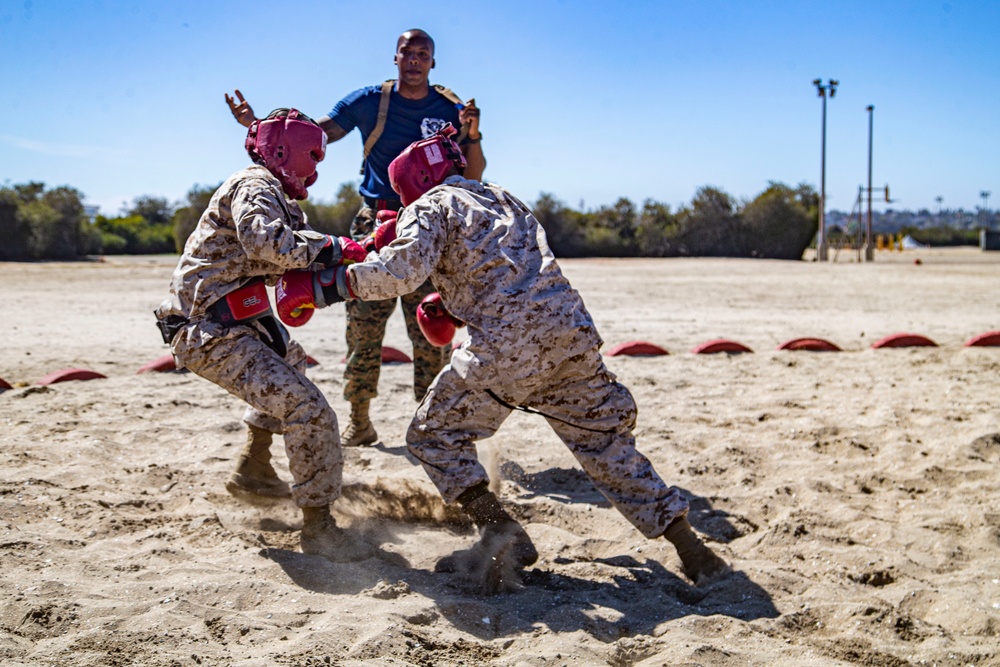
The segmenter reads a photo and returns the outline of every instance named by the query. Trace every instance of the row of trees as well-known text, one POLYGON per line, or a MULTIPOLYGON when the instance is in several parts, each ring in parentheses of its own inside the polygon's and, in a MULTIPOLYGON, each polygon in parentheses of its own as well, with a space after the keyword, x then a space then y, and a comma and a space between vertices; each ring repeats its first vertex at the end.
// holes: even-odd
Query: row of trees
POLYGON ((773 181, 767 189, 750 202, 740 202, 718 188, 702 187, 689 205, 674 212, 665 204, 648 199, 639 209, 627 198, 620 199, 613 205, 586 212, 572 210, 550 195, 543 193, 533 207, 534 213, 545 229, 554 253, 563 257, 603 256, 608 257, 637 257, 718 256, 799 259, 812 242, 818 227, 818 196, 811 187, 803 184, 794 189, 773 181))
MULTIPOLYGON (((179 253, 218 186, 194 186, 180 203, 172 205, 164 198, 149 196, 138 197, 115 217, 100 215, 91 220, 85 215, 82 193, 70 187, 46 188, 42 182, 0 187, 0 260, 76 259, 88 255, 179 253)), ((344 183, 334 204, 301 202, 312 226, 325 233, 347 235, 351 220, 362 203, 354 184, 344 183)))
MULTIPOLYGON (((563 257, 633 257, 718 256, 799 259, 817 231, 818 196, 807 184, 792 188, 780 183, 773 183, 752 201, 740 202, 716 187, 701 188, 690 204, 674 211, 666 204, 647 199, 640 208, 626 198, 592 211, 579 211, 568 207, 550 194, 541 194, 532 208, 546 231, 554 254, 563 257)), ((179 252, 218 186, 194 186, 182 201, 172 206, 166 199, 152 196, 138 197, 116 217, 98 215, 91 221, 84 213, 81 192, 69 187, 47 188, 40 182, 0 187, 0 260, 67 259, 100 254, 153 254, 179 252)), ((332 203, 308 201, 301 202, 315 230, 345 236, 361 202, 354 183, 343 183, 332 203)))
POLYGON ((85 215, 81 192, 69 187, 61 187, 47 190, 41 182, 30 183, 0 188, 0 260, 73 259, 92 254, 143 254, 173 252, 175 248, 172 223, 174 214, 165 200, 151 197, 138 197, 131 207, 115 218, 99 216, 92 222, 85 215))
MULTIPOLYGON (((639 257, 714 256, 798 259, 812 243, 817 230, 818 196, 808 184, 794 187, 773 183, 752 201, 738 201, 718 188, 704 187, 698 191, 690 204, 673 211, 668 205, 649 199, 639 206, 624 197, 612 205, 585 212, 569 208, 551 194, 542 193, 532 208, 545 229, 555 255, 562 257, 639 257)), ((81 192, 67 186, 47 190, 43 183, 33 182, 0 188, 0 260, 65 259, 104 254, 152 254, 180 252, 218 186, 194 186, 180 203, 172 204, 162 197, 139 196, 116 217, 96 216, 92 221, 85 215, 81 192)), ((342 183, 332 203, 302 201, 311 225, 321 232, 345 236, 361 203, 355 183, 342 183)), ((926 226, 926 222, 884 230, 877 223, 875 232, 898 231, 930 245, 977 245, 979 230, 948 225, 926 226)), ((849 244, 858 231, 831 211, 827 216, 829 237, 832 243, 849 244)))

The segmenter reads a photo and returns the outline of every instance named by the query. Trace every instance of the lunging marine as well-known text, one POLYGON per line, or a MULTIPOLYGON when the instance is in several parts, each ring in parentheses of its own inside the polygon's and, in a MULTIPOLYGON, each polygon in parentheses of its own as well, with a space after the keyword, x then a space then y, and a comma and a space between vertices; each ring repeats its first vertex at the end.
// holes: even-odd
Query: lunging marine
MULTIPOLYGON (((449 126, 434 136, 411 144, 389 166, 389 176, 404 205, 395 222, 395 240, 363 262, 313 273, 304 271, 285 273, 278 312, 288 323, 297 324, 309 309, 347 300, 383 300, 410 292, 429 277, 440 296, 438 307, 425 314, 430 332, 450 329, 457 321, 467 325, 469 338, 452 353, 450 363, 438 374, 407 429, 406 444, 448 503, 458 502, 480 529, 481 554, 490 555, 489 543, 505 537, 512 545, 508 553, 516 567, 528 567, 539 557, 526 530, 508 513, 488 487, 488 474, 477 458, 475 442, 493 435, 515 407, 541 415, 574 455, 597 489, 647 538, 665 537, 676 547, 685 574, 697 584, 712 580, 729 571, 728 565, 696 536, 686 517, 690 505, 678 489, 667 485, 634 443, 637 407, 631 393, 602 362, 600 337, 582 299, 562 273, 549 248, 545 233, 527 206, 502 187, 462 177, 465 161, 449 126)), ((454 570, 458 561, 453 555, 438 562, 439 571, 454 570)))

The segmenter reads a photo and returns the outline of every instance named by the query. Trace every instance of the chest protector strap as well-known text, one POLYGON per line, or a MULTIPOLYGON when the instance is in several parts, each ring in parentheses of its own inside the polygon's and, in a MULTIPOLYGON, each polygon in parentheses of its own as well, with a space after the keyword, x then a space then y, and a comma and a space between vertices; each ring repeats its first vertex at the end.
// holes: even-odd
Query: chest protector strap
POLYGON ((220 298, 207 309, 209 320, 228 326, 258 322, 264 331, 257 329, 258 335, 264 343, 283 358, 287 353, 286 334, 273 315, 264 280, 260 278, 256 278, 220 298))
POLYGON ((225 295, 210 306, 207 310, 210 319, 220 324, 233 325, 252 321, 271 314, 271 308, 263 279, 258 278, 251 281, 225 295))

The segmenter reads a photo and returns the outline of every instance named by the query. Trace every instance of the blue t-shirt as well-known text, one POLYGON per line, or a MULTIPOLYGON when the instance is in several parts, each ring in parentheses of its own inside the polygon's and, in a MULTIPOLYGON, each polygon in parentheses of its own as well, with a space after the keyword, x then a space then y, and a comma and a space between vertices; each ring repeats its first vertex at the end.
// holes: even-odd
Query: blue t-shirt
MULTIPOLYGON (((399 199, 398 195, 393 191, 388 178, 388 167, 391 161, 413 142, 431 136, 449 121, 456 129, 460 128, 458 107, 431 87, 429 95, 420 100, 409 100, 393 90, 384 129, 368 157, 359 191, 362 196, 383 199, 399 199)), ((356 127, 360 130, 362 147, 376 126, 381 95, 381 84, 363 88, 353 92, 338 102, 328 116, 348 133, 356 127)))

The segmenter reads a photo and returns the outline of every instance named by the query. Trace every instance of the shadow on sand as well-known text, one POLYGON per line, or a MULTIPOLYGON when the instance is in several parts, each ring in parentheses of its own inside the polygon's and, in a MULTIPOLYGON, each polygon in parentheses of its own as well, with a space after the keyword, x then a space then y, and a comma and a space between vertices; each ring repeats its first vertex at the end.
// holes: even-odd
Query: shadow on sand
MULTIPOLYGON (((769 594, 744 573, 738 571, 705 587, 695 587, 654 560, 625 555, 588 560, 546 559, 553 554, 542 554, 542 565, 520 572, 521 583, 514 591, 484 596, 456 577, 373 559, 361 563, 335 564, 318 557, 281 549, 265 549, 259 553, 279 564, 293 581, 308 590, 337 595, 354 595, 393 582, 432 601, 437 612, 458 629, 482 639, 519 635, 544 626, 555 632, 583 631, 604 643, 638 635, 653 635, 659 624, 687 616, 723 615, 746 621, 780 616, 769 594)), ((544 495, 555 502, 607 504, 581 470, 552 468, 529 476, 507 463, 504 472, 530 494, 544 495)), ((744 520, 712 508, 709 501, 684 492, 691 501, 690 521, 699 531, 720 542, 728 542, 756 529, 744 520)), ((394 541, 394 536, 414 529, 410 523, 382 520, 379 530, 384 545, 394 541)))

